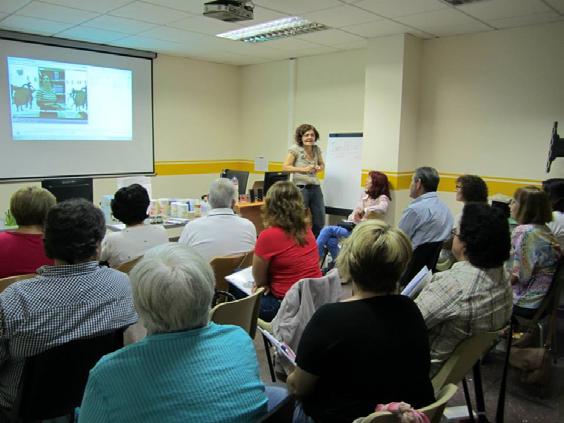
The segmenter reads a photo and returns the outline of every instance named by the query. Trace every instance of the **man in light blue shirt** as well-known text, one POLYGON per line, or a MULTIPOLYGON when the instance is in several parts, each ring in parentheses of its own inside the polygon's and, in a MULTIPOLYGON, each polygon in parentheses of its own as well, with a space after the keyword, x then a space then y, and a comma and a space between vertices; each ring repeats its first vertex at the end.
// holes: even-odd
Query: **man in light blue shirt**
POLYGON ((438 197, 436 191, 440 180, 437 170, 431 167, 421 167, 416 169, 410 187, 410 197, 414 199, 404 211, 401 218, 398 226, 410 237, 414 250, 421 244, 446 240, 450 235, 454 222, 453 217, 449 209, 438 197))

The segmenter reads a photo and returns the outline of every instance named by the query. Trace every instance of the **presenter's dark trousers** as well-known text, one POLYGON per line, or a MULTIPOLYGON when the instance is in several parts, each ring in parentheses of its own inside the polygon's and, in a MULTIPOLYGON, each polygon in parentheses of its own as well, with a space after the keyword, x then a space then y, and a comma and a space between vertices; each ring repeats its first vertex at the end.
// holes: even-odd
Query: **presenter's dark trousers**
POLYGON ((323 194, 320 185, 302 185, 298 184, 297 186, 301 191, 305 207, 310 209, 312 220, 312 231, 315 237, 317 238, 325 223, 325 207, 323 194))

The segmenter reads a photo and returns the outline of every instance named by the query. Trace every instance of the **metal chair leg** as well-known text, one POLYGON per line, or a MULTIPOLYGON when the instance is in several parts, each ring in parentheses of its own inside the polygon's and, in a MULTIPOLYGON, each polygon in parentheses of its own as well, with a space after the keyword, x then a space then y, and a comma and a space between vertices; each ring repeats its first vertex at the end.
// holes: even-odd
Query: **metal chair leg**
POLYGON ((464 395, 466 402, 467 405, 469 418, 471 422, 475 422, 472 409, 472 403, 469 392, 467 382, 465 376, 462 380, 464 395))
POLYGON ((480 365, 481 367, 481 360, 478 360, 473 367, 474 383, 474 387, 477 406, 478 421, 481 423, 488 421, 486 416, 485 403, 483 391, 481 372, 480 365))
POLYGON ((265 353, 266 355, 272 382, 276 382, 276 378, 273 365, 272 358, 270 352, 270 348, 271 344, 264 334, 262 334, 262 336, 265 348, 265 353))
POLYGON ((500 385, 498 397, 496 417, 495 419, 496 423, 504 423, 504 410, 505 402, 506 388, 507 376, 509 368, 509 361, 512 342, 513 328, 513 321, 511 320, 508 333, 506 334, 507 338, 506 345, 506 350, 504 359, 504 363, 501 382, 500 381, 500 385))

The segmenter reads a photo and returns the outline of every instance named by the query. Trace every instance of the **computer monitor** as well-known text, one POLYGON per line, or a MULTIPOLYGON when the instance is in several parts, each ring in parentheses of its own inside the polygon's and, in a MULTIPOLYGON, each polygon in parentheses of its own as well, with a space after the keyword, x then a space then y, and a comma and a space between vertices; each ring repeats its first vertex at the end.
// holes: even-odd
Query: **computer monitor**
POLYGON ((289 176, 290 176, 288 172, 265 172, 264 181, 264 195, 265 197, 267 193, 269 189, 269 188, 277 182, 281 181, 285 181, 289 180, 289 176))
POLYGON ((227 178, 231 180, 234 177, 236 177, 238 181, 238 185, 239 195, 242 195, 246 193, 246 189, 249 175, 249 172, 245 171, 232 170, 228 169, 223 169, 220 175, 221 178, 227 178))
POLYGON ((51 192, 56 198, 58 202, 74 198, 83 198, 93 203, 93 182, 92 178, 69 178, 67 179, 54 179, 42 180, 41 184, 43 188, 51 192))

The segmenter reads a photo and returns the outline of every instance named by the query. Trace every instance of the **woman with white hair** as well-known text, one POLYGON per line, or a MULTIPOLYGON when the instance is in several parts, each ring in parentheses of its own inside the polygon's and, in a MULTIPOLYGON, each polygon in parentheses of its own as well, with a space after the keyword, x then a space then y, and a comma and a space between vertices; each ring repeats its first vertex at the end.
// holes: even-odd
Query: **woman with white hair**
POLYGON ((433 389, 429 378, 430 352, 426 326, 418 307, 409 297, 398 295, 398 282, 412 255, 411 243, 403 231, 389 226, 381 220, 370 220, 359 224, 345 242, 337 260, 337 268, 344 279, 352 281, 354 296, 342 302, 324 305, 315 312, 304 331, 298 347, 295 370, 287 377, 288 390, 301 400, 294 415, 294 422, 349 422, 373 412, 377 404, 404 401, 416 408, 431 404, 434 400, 433 389))
POLYGON ((161 423, 171 421, 210 422, 252 422, 260 420, 267 411, 267 399, 264 386, 260 380, 256 354, 251 339, 241 328, 228 325, 218 325, 209 322, 209 312, 214 290, 214 275, 211 268, 198 253, 183 245, 167 244, 150 249, 130 274, 135 307, 149 334, 146 338, 102 358, 91 371, 80 411, 80 422, 108 422, 131 421, 161 423))

